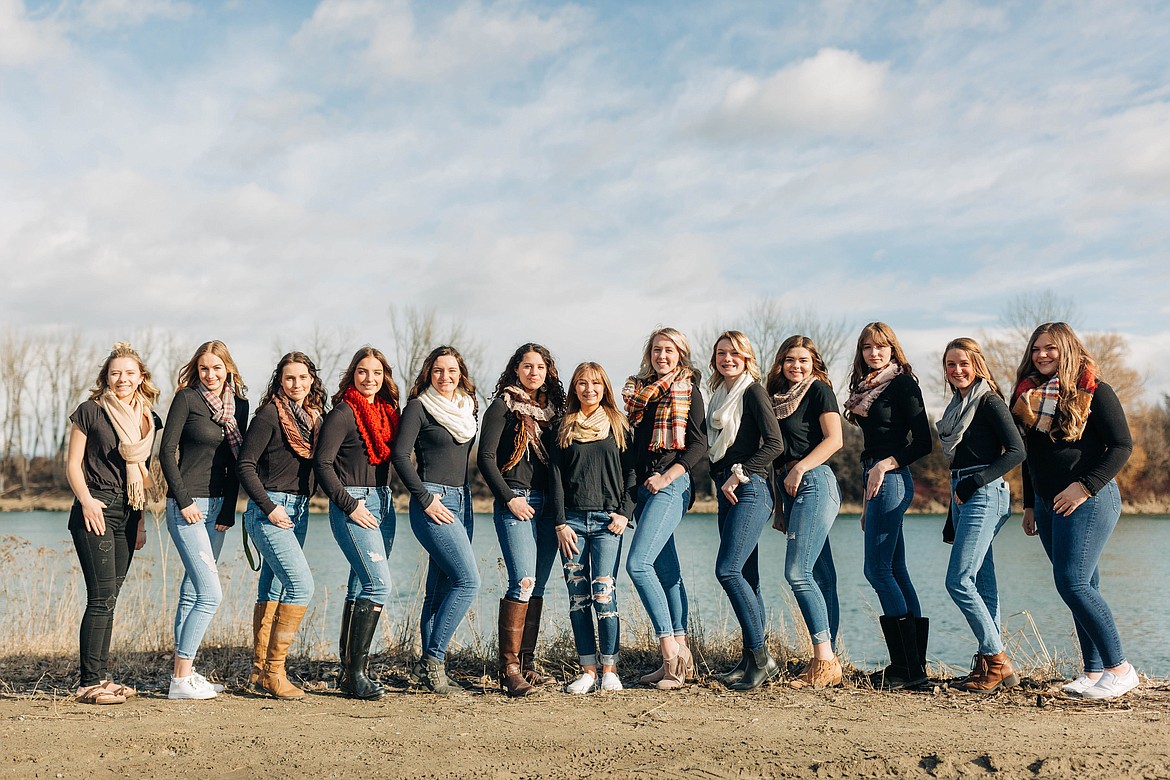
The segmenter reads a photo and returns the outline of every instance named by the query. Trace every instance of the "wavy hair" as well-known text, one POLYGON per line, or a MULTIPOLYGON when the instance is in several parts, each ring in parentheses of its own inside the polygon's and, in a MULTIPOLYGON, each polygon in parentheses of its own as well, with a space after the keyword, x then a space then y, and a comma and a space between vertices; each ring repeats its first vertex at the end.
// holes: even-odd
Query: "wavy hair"
POLYGON ((417 397, 430 386, 430 374, 438 358, 448 356, 456 359, 460 373, 459 388, 473 399, 473 412, 478 415, 478 400, 474 380, 469 376, 464 358, 455 347, 448 345, 442 345, 432 350, 425 359, 415 380, 408 394, 408 400, 417 397))
MULTIPOLYGON (((1096 371, 1097 365, 1085 346, 1070 325, 1064 322, 1048 322, 1040 325, 1033 331, 1016 372, 1016 389, 1025 377, 1041 377, 1032 360, 1032 348, 1039 337, 1046 334, 1051 337, 1059 352, 1057 375, 1060 385, 1055 421, 1056 425, 1050 435, 1054 434, 1057 427, 1062 433, 1062 439, 1066 441, 1076 440, 1063 434, 1067 430, 1083 431, 1088 413, 1088 408, 1078 409, 1079 404, 1072 403, 1078 392, 1077 382, 1086 368, 1096 371)), ((1013 390, 1013 402, 1016 395, 1013 390)))
POLYGON ((832 383, 829 377, 826 364, 814 341, 809 337, 802 335, 794 335, 789 337, 779 346, 766 379, 766 389, 769 394, 783 393, 790 389, 792 383, 783 374, 783 363, 789 352, 797 348, 802 348, 809 351, 811 358, 813 375, 824 382, 832 389, 832 383))
POLYGON ((743 356, 747 373, 755 380, 759 380, 761 375, 759 364, 753 347, 749 339, 743 332, 736 330, 726 330, 717 337, 713 344, 709 363, 712 373, 708 380, 708 385, 711 390, 715 390, 723 381, 723 377, 717 366, 717 352, 719 343, 724 340, 728 341, 736 352, 743 356))
POLYGON ((241 399, 245 398, 248 388, 244 383, 237 367, 226 345, 219 339, 202 343, 195 351, 191 359, 178 371, 176 390, 193 386, 199 382, 198 375, 198 361, 204 355, 209 353, 214 355, 222 360, 228 373, 227 381, 236 397, 241 399))
POLYGON ((96 400, 107 390, 113 390, 109 385, 108 374, 110 365, 115 359, 126 358, 134 360, 138 365, 142 377, 142 381, 137 391, 152 407, 156 404, 161 394, 154 382, 150 371, 140 354, 128 342, 116 342, 102 364, 89 395, 89 400, 96 400))
MULTIPOLYGON (((960 350, 967 354, 972 364, 976 376, 987 382, 992 391, 1002 398, 1004 394, 994 379, 989 367, 979 345, 974 339, 967 337, 962 337, 951 340, 945 347, 941 360, 945 378, 946 372, 946 355, 952 350, 960 350)), ((948 380, 947 385, 953 394, 959 394, 958 390, 948 380)))
POLYGON ((692 360, 692 350, 688 339, 682 332, 672 327, 662 327, 653 331, 647 339, 645 343, 639 371, 635 378, 645 382, 652 382, 658 379, 657 373, 652 364, 652 350, 655 340, 662 336, 673 342, 679 352, 679 367, 689 369, 692 373, 694 383, 698 383, 701 378, 701 371, 694 366, 692 360))
POLYGON ((496 383, 493 398, 501 397, 506 387, 521 385, 518 375, 518 368, 525 355, 532 353, 539 354, 548 369, 543 389, 556 414, 560 414, 566 406, 566 392, 557 372, 555 361, 547 348, 539 344, 531 342, 521 345, 516 349, 496 383))
POLYGON ((297 351, 290 351, 280 358, 274 370, 269 383, 261 399, 259 408, 274 401, 281 389, 283 369, 288 365, 299 364, 305 365, 311 378, 311 387, 303 402, 305 407, 324 412, 327 395, 325 387, 318 374, 318 370, 314 363, 307 354, 297 351))
POLYGON ((341 375, 337 391, 332 398, 332 405, 336 406, 341 403, 347 390, 354 385, 354 374, 359 363, 369 357, 373 357, 381 363, 384 373, 383 384, 376 394, 398 411, 399 407, 399 390, 394 380, 391 366, 384 354, 379 350, 367 344, 357 350, 353 356, 348 366, 341 375))
POLYGON ((868 339, 876 346, 891 346, 891 361, 900 366, 903 373, 907 374, 917 382, 918 380, 893 330, 888 324, 879 321, 869 323, 862 328, 857 341, 849 385, 849 389, 851 393, 856 391, 860 388, 863 381, 872 371, 865 362, 863 355, 863 345, 868 339))

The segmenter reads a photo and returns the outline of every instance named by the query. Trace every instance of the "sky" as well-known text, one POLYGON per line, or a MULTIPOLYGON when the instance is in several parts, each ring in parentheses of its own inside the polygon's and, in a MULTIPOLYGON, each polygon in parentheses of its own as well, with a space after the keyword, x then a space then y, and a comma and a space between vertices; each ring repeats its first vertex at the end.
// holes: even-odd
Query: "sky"
POLYGON ((582 359, 601 361, 615 381, 635 371, 645 337, 660 324, 697 334, 750 325, 743 313, 761 299, 847 325, 851 339, 868 320, 890 322, 921 374, 933 371, 946 340, 1001 332, 1004 310, 1015 296, 1049 292, 1075 303, 1077 328, 1124 334, 1152 399, 1170 391, 1170 4, 1143 2, 591 2, 448 2, 240 0, 0 0, 0 327, 78 327, 113 338, 148 327, 173 333, 190 348, 211 337, 227 341, 250 384, 261 387, 278 353, 319 328, 392 351, 390 307, 416 306, 462 327, 484 347, 480 383, 491 385, 514 346, 529 340, 549 345, 566 375, 582 359))

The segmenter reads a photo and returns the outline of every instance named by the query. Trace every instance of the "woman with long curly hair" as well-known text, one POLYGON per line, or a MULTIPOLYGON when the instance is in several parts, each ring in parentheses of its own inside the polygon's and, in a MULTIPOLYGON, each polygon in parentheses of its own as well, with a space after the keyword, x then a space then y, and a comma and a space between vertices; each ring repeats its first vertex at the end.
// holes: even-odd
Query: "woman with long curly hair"
POLYGON ((1094 699, 1112 699, 1139 686, 1138 672, 1126 659, 1113 614, 1100 591, 1098 562, 1120 516, 1121 500, 1115 477, 1131 455, 1133 445, 1124 412, 1113 388, 1098 376, 1096 363, 1071 327, 1063 322, 1042 323, 1033 333, 1018 368, 1011 412, 1023 429, 1027 455, 1024 465, 1024 532, 1039 536, 1052 566, 1056 589, 1073 615, 1082 655, 1084 673, 1063 688, 1066 693, 1094 699))
POLYGON ((527 343, 516 349, 497 381, 493 400, 484 413, 477 463, 494 496, 494 524, 508 574, 508 587, 498 606, 499 682, 510 697, 524 696, 536 691, 536 686, 554 681, 534 667, 534 655, 539 633, 545 590, 557 549, 557 539, 546 524, 539 521, 547 498, 548 466, 548 435, 564 408, 565 394, 550 352, 541 344, 527 343))
POLYGON ((304 692, 286 679, 285 664, 292 640, 303 619, 314 592, 314 582, 303 548, 308 528, 309 500, 316 487, 311 458, 324 412, 326 393, 313 362, 305 353, 293 351, 280 358, 245 437, 237 463, 238 478, 249 499, 244 516, 244 526, 262 558, 253 617, 253 668, 248 684, 281 699, 301 698, 304 692))

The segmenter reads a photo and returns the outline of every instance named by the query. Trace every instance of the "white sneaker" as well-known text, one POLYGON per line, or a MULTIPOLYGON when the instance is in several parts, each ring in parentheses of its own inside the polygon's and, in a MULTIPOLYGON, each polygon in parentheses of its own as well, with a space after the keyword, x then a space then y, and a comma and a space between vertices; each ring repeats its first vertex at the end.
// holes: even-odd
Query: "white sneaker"
POLYGON ((1073 681, 1061 686, 1061 690, 1065 693, 1072 696, 1079 696, 1087 689, 1096 685, 1097 681, 1088 677, 1084 673, 1073 681))
POLYGON ((217 694, 222 692, 226 689, 224 685, 217 683, 211 682, 199 673, 192 670, 191 677, 199 683, 208 686, 217 694))
POLYGON ((618 675, 613 672, 605 672, 602 676, 599 688, 603 691, 618 691, 623 690, 623 685, 618 675))
POLYGON ((168 699, 185 699, 202 700, 216 697, 217 693, 206 681, 201 682, 194 675, 185 677, 172 677, 168 694, 168 699))
POLYGON ((594 675, 587 673, 582 673, 577 679, 568 684, 564 688, 564 692, 572 694, 587 694, 592 692, 596 686, 596 681, 594 675))
POLYGON ((1089 699, 1110 699, 1119 697, 1139 686, 1140 681, 1136 670, 1131 663, 1129 672, 1119 676, 1109 671, 1105 671, 1095 685, 1083 691, 1081 697, 1089 699))

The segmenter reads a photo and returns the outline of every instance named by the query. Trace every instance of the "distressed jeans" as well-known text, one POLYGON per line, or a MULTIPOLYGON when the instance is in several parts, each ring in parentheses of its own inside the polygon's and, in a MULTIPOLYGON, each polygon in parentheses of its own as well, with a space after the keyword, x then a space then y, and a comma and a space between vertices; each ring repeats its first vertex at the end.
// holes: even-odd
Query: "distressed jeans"
POLYGON ((348 517, 345 512, 331 502, 329 512, 331 532, 350 565, 346 601, 362 598, 379 605, 386 604, 391 588, 391 579, 388 561, 393 545, 396 527, 396 518, 389 486, 376 487, 345 487, 347 493, 354 498, 364 501, 366 509, 379 521, 378 527, 373 529, 362 527, 348 517))
POLYGON ((222 589, 218 574, 217 564, 226 533, 216 530, 215 525, 223 504, 223 497, 192 499, 202 512, 205 520, 192 524, 183 518, 175 500, 168 497, 166 504, 166 515, 168 530, 182 561, 185 570, 180 586, 178 603, 174 623, 175 653, 178 658, 193 660, 222 598, 222 589))
POLYGON ((266 491, 270 500, 283 507, 294 525, 291 529, 280 528, 273 524, 259 506, 249 499, 243 520, 245 529, 262 558, 257 587, 257 602, 280 602, 292 605, 308 605, 314 593, 314 580, 303 549, 308 529, 309 496, 273 491, 266 491))
POLYGON ((620 646, 620 626, 616 581, 620 563, 623 535, 617 535, 608 530, 611 519, 606 511, 566 511, 566 523, 577 535, 578 553, 568 558, 561 556, 569 599, 569 615, 576 649, 582 666, 597 665, 599 652, 601 665, 616 665, 620 646), (596 617, 596 634, 593 626, 596 617))
POLYGON ((504 502, 495 500, 493 518, 497 536, 508 575, 508 587, 504 597, 514 601, 526 602, 532 597, 543 597, 558 550, 556 535, 548 524, 540 520, 544 503, 543 492, 535 490, 514 490, 517 496, 524 497, 536 513, 532 520, 522 521, 515 517, 504 502), (526 579, 530 584, 524 586, 526 579))

